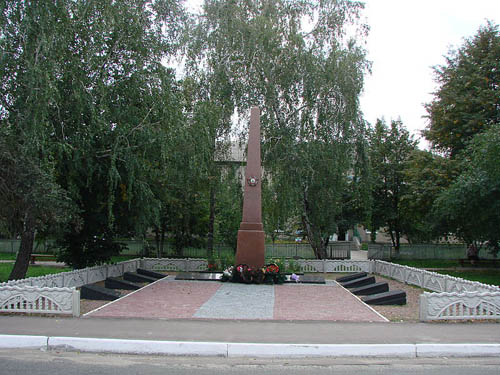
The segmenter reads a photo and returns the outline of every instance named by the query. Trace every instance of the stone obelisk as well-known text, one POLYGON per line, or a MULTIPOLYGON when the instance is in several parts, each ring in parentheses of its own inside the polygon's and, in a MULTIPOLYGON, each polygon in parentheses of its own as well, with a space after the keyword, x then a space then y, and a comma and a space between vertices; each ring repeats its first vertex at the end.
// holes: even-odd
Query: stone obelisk
POLYGON ((245 177, 244 196, 242 220, 238 233, 237 242, 236 265, 245 264, 253 268, 259 268, 263 266, 265 262, 265 235, 263 228, 261 210, 261 164, 260 141, 260 109, 252 106, 251 111, 247 155, 247 164, 245 170, 245 177))

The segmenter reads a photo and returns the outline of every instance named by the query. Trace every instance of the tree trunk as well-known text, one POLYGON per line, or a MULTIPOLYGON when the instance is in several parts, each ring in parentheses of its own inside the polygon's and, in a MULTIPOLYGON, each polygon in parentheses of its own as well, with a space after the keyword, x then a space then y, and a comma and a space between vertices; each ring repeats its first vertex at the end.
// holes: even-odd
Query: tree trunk
POLYGON ((163 256, 164 251, 165 235, 165 227, 162 226, 161 229, 160 235, 160 239, 159 254, 159 258, 162 258, 163 256))
POLYGON ((33 250, 33 246, 35 234, 35 229, 34 220, 26 214, 25 221, 23 227, 23 231, 21 237, 21 242, 19 251, 13 268, 9 276, 8 280, 15 280, 24 279, 26 275, 28 269, 31 256, 33 250))
POLYGON ((327 259, 326 248, 327 243, 321 235, 308 218, 309 210, 309 204, 307 199, 306 192, 304 192, 303 199, 304 209, 304 213, 302 216, 302 220, 303 226, 306 231, 310 244, 317 259, 327 259))
POLYGON ((213 182, 210 187, 210 203, 209 201, 210 207, 208 229, 207 254, 208 259, 214 256, 213 250, 214 240, 214 234, 215 212, 216 205, 215 188, 213 182))
POLYGON ((157 254, 157 258, 160 258, 161 252, 160 241, 159 228, 155 226, 154 232, 155 234, 155 241, 157 254))

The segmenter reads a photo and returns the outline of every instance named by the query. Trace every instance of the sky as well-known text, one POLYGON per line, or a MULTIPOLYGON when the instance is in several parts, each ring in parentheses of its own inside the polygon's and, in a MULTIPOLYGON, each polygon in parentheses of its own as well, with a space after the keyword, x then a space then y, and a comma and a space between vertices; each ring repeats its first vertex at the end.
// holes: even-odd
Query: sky
MULTIPOLYGON (((419 139, 420 133, 427 125, 426 112, 423 104, 432 101, 432 94, 436 89, 432 67, 443 64, 450 48, 456 49, 462 45, 465 38, 470 38, 476 34, 480 26, 486 25, 488 19, 500 25, 500 0, 421 0, 417 1, 399 0, 365 0, 365 9, 363 13, 370 30, 367 42, 368 60, 372 61, 372 74, 365 78, 365 91, 361 98, 361 106, 365 119, 373 125, 378 118, 384 117, 387 122, 400 118, 405 126, 419 139)), ((425 148, 429 147, 423 138, 420 147, 425 148)))
MULTIPOLYGON (((488 20, 500 25, 500 0, 360 0, 366 4, 361 17, 370 28, 366 46, 368 53, 367 57, 372 63, 372 74, 365 76, 365 89, 361 99, 361 108, 367 121, 373 125, 378 118, 383 118, 388 122, 400 119, 420 143, 420 148, 428 148, 427 142, 419 134, 427 125, 424 103, 429 103, 433 98, 432 94, 436 89, 432 67, 443 64, 450 48, 456 49, 462 45, 465 38, 470 38, 476 34, 480 26, 485 26, 488 20)), ((199 9, 202 0, 187 0, 187 5, 192 9, 199 9)))

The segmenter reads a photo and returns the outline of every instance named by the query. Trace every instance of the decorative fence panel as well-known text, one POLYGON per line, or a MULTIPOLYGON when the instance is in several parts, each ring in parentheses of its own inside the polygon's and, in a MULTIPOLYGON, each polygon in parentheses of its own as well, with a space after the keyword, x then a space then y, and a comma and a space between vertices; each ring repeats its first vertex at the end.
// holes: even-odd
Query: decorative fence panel
POLYGON ((450 293, 457 292, 473 291, 480 292, 500 292, 500 287, 489 285, 441 274, 420 269, 396 264, 383 261, 375 261, 375 272, 384 276, 390 277, 402 282, 437 292, 446 292, 450 293))
POLYGON ((330 273, 339 273, 362 272, 366 272, 371 273, 374 269, 374 261, 351 261, 347 260, 331 261, 329 260, 325 262, 325 272, 330 273))
POLYGON ((69 314, 75 316, 79 316, 80 312, 80 292, 73 288, 53 288, 24 286, 22 287, 14 286, 0 287, 0 312, 7 312, 39 313, 58 314, 69 314))
POLYGON ((39 277, 34 277, 21 280, 12 281, 0 284, 0 311, 60 314, 71 314, 74 316, 79 316, 80 310, 80 295, 78 290, 76 289, 86 284, 93 283, 105 280, 108 276, 121 276, 125 272, 129 271, 134 272, 139 267, 141 260, 137 259, 110 265, 106 265, 39 277))
POLYGON ((489 285, 428 271, 381 261, 375 261, 375 273, 396 279, 402 282, 437 292, 433 293, 424 292, 420 297, 420 321, 435 320, 500 319, 500 287, 489 285))
POLYGON ((429 320, 453 320, 476 319, 500 319, 500 292, 496 293, 465 292, 461 293, 430 293, 424 292, 420 297, 420 319, 424 321, 429 320))

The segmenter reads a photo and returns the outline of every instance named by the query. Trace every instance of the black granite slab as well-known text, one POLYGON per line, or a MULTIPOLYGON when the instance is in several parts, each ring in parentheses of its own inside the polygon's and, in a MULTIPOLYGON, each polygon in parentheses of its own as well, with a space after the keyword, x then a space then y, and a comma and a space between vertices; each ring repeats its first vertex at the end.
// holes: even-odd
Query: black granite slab
POLYGON ((168 276, 164 274, 149 270, 138 268, 136 272, 141 275, 143 275, 155 278, 157 279, 161 279, 168 276))
POLYGON ((336 281, 340 283, 350 281, 364 277, 368 276, 366 272, 360 272, 358 273, 350 274, 348 275, 336 278, 336 281))
POLYGON ((114 290, 110 289, 91 284, 88 284, 81 287, 80 292, 80 296, 82 299, 99 300, 106 300, 110 301, 115 300, 121 297, 120 293, 114 290))
POLYGON ((399 290, 395 290, 391 291, 377 294, 364 297, 361 298, 363 302, 372 305, 406 305, 406 292, 399 290))
POLYGON ((388 283, 386 282, 379 282, 377 283, 371 284, 352 289, 350 290, 352 294, 359 295, 371 295, 385 292, 389 291, 388 283))
POLYGON ((132 282, 113 277, 108 277, 105 281, 105 288, 112 289, 134 290, 137 290, 141 288, 141 285, 136 284, 132 282))
POLYGON ((308 284, 325 284, 325 279, 323 275, 315 275, 307 274, 305 275, 300 275, 299 278, 299 283, 308 284))
POLYGON ((214 272, 179 272, 175 278, 175 280, 186 280, 207 281, 220 281, 221 277, 222 277, 222 273, 214 272))
POLYGON ((342 286, 346 288, 355 288, 360 287, 365 285, 374 284, 375 282, 375 277, 371 276, 367 276, 365 277, 364 277, 349 281, 341 283, 342 286))
POLYGON ((159 279, 155 278, 149 276, 141 275, 137 273, 129 272, 125 272, 123 276, 123 279, 133 282, 146 283, 144 282, 150 283, 158 280, 159 279))

